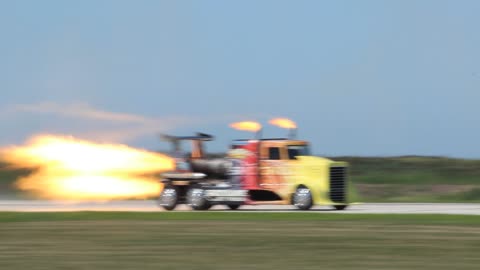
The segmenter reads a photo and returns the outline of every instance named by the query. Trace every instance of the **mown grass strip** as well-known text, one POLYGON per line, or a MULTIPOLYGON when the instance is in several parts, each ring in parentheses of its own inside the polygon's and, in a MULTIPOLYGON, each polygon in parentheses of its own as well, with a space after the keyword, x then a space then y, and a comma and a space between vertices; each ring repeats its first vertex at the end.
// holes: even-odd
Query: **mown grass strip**
POLYGON ((339 214, 307 212, 278 213, 226 212, 117 212, 94 212, 86 211, 84 212, 0 212, 0 223, 7 222, 59 221, 120 220, 155 221, 167 220, 208 220, 231 221, 312 221, 327 222, 331 221, 356 222, 381 222, 395 224, 430 225, 480 225, 480 216, 464 215, 430 214, 339 214))

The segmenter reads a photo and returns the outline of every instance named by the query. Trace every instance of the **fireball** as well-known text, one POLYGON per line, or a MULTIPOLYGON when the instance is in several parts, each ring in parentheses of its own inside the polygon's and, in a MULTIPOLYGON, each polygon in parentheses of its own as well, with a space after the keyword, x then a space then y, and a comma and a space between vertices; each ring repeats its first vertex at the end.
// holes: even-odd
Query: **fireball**
POLYGON ((161 172, 173 169, 174 163, 170 157, 160 154, 117 144, 101 144, 65 136, 41 135, 34 137, 22 146, 11 146, 0 149, 0 154, 5 161, 18 168, 33 168, 33 173, 17 180, 16 185, 20 190, 29 191, 42 198, 51 199, 76 200, 103 200, 141 198, 147 198, 159 194, 163 187, 156 176, 161 172))

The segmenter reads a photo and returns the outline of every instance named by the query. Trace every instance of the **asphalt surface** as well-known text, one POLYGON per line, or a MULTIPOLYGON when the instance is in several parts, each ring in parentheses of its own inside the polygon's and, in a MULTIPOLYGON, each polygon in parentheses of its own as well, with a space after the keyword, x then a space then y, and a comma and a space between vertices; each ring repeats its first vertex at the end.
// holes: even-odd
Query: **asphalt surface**
MULTIPOLYGON (((155 200, 138 200, 118 201, 96 202, 75 202, 53 201, 23 200, 0 200, 0 211, 37 212, 85 211, 129 211, 152 212, 159 212, 166 211, 157 206, 155 200)), ((310 212, 321 213, 419 213, 442 214, 451 214, 480 215, 480 204, 468 203, 361 203, 350 205, 345 211, 335 211, 330 207, 322 206, 314 207, 310 212)), ((293 212, 297 211, 294 206, 280 205, 247 205, 241 207, 238 211, 267 212, 293 212)), ((215 206, 209 211, 229 211, 229 209, 223 206, 215 206)), ((189 207, 185 205, 180 205, 174 210, 179 211, 191 211, 189 207)))

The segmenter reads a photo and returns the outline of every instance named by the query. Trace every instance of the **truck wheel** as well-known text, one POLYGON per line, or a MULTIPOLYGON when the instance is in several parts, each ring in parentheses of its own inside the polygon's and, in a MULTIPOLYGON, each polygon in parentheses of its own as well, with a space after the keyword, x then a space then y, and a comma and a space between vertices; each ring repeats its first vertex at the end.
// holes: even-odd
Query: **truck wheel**
POLYGON ((162 191, 158 199, 158 205, 166 210, 172 210, 177 206, 178 202, 178 192, 176 187, 172 185, 167 185, 162 191))
POLYGON ((304 187, 299 187, 297 189, 293 195, 292 202, 298 209, 303 210, 308 210, 312 207, 313 203, 312 195, 310 190, 308 188, 304 187))
POLYGON ((347 205, 334 205, 334 208, 337 210, 343 210, 347 208, 347 205))
POLYGON ((228 208, 232 210, 236 210, 242 205, 238 204, 227 204, 228 208))
POLYGON ((207 199, 205 197, 205 191, 203 188, 199 187, 191 187, 187 192, 187 204, 194 210, 208 210, 211 206, 207 199))

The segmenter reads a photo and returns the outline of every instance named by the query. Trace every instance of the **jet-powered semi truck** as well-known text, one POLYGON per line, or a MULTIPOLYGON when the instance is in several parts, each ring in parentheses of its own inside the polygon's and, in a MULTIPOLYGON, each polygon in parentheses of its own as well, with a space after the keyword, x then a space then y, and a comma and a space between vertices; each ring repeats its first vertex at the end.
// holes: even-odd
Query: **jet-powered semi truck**
POLYGON ((226 156, 222 158, 206 158, 203 147, 204 142, 213 140, 213 136, 199 132, 194 136, 162 136, 174 144, 174 157, 176 161, 176 170, 162 174, 162 180, 164 188, 158 199, 158 205, 167 210, 172 210, 179 204, 188 204, 193 210, 206 210, 215 205, 224 205, 234 210, 244 205, 276 204, 293 205, 302 210, 308 210, 314 205, 327 205, 339 210, 343 210, 348 206, 347 189, 348 167, 347 163, 334 161, 324 158, 311 155, 309 142, 295 138, 295 129, 291 128, 291 135, 286 138, 261 138, 258 122, 241 122, 233 125, 239 129, 254 126, 258 134, 257 138, 234 140, 231 144, 226 156), (191 153, 187 156, 180 148, 181 141, 190 141, 192 145, 191 153))

